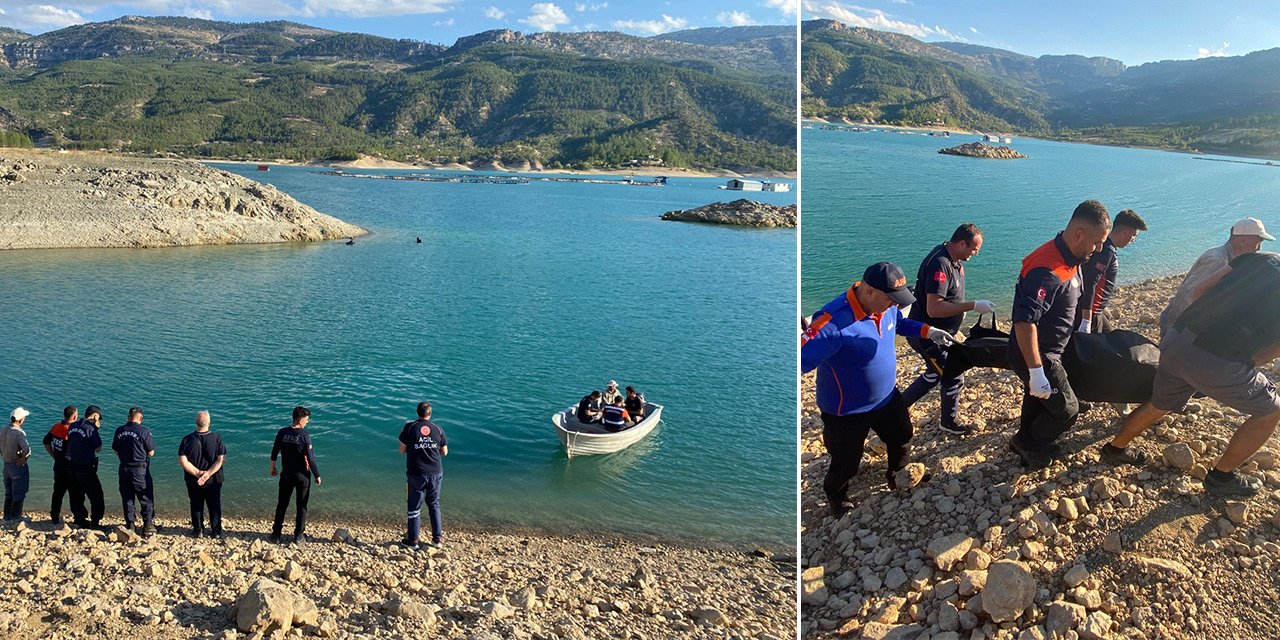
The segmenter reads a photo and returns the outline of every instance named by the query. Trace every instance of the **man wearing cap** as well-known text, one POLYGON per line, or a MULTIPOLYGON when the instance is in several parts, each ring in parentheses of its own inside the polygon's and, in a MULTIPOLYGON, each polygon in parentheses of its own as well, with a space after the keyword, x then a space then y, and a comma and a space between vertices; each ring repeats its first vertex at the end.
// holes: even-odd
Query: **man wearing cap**
POLYGON ((604 405, 613 404, 615 400, 619 402, 624 398, 618 389, 618 383, 614 380, 609 380, 605 390, 602 395, 602 402, 604 405))
POLYGON ((24 500, 29 487, 30 479, 27 461, 32 452, 22 426, 29 413, 24 407, 18 407, 12 411, 7 428, 0 432, 0 458, 3 458, 3 479, 5 494, 3 510, 3 518, 6 523, 13 523, 21 520, 24 500))
POLYGON ((1223 245, 1208 250, 1198 258, 1184 277, 1183 281, 1160 317, 1161 338, 1168 335, 1172 326, 1182 312, 1231 271, 1231 261, 1243 255, 1260 251, 1262 240, 1276 240, 1266 230, 1262 222, 1254 218, 1245 218, 1238 221, 1232 226, 1228 241, 1223 245))
POLYGON ((448 454, 448 440, 443 430, 431 420, 432 408, 430 402, 419 402, 416 411, 418 419, 404 425, 399 436, 400 452, 406 455, 408 508, 407 513, 407 535, 401 542, 411 548, 418 548, 422 505, 426 503, 432 534, 432 545, 437 547, 442 544, 442 522, 440 506, 440 492, 442 480, 442 457, 448 454))
POLYGON ((122 498, 125 526, 133 530, 136 526, 135 499, 143 520, 141 533, 148 537, 155 534, 153 481, 149 469, 150 458, 156 453, 151 431, 141 425, 143 414, 139 407, 131 407, 128 412, 128 422, 115 430, 111 449, 119 456, 119 488, 122 498))
POLYGON ((88 405, 84 417, 71 425, 68 429, 64 452, 71 476, 71 510, 77 526, 98 528, 104 515, 105 505, 102 487, 97 474, 98 461, 97 452, 103 447, 99 431, 101 420, 101 410, 95 405, 88 405), (88 496, 91 508, 87 511, 84 502, 88 496))
POLYGON ((1248 416, 1233 435, 1221 456, 1202 482, 1207 493, 1223 496, 1247 496, 1256 494, 1262 487, 1261 479, 1234 471, 1266 443, 1280 423, 1280 395, 1260 368, 1280 357, 1280 254, 1251 252, 1232 260, 1230 272, 1181 313, 1164 338, 1151 400, 1128 415, 1117 437, 1102 447, 1100 459, 1111 464, 1146 465, 1150 457, 1128 444, 1168 412, 1180 410, 1195 392, 1200 392, 1248 416))
POLYGON ((78 417, 78 410, 76 406, 71 405, 64 408, 63 415, 63 420, 53 425, 43 439, 43 445, 53 460, 53 490, 50 509, 51 522, 57 524, 61 522, 61 513, 64 496, 70 491, 72 480, 69 466, 65 458, 65 444, 69 427, 75 423, 78 417))
POLYGON ((1111 233, 1101 249, 1088 258, 1081 267, 1082 299, 1077 306, 1076 319, 1077 332, 1083 333, 1111 331, 1110 323, 1104 312, 1109 301, 1115 290, 1118 273, 1117 249, 1122 249, 1130 245, 1140 233, 1148 228, 1144 220, 1132 209, 1124 209, 1115 216, 1111 233))
MULTIPOLYGON (((994 313, 995 305, 989 300, 965 301, 965 279, 963 263, 979 253, 983 242, 983 234, 975 224, 967 223, 959 226, 953 233, 949 241, 935 247, 920 265, 917 276, 915 295, 923 299, 911 307, 909 318, 938 328, 953 334, 959 330, 966 312, 975 311, 980 314, 994 313)), ((926 369, 903 393, 903 402, 910 407, 941 382, 941 413, 940 428, 947 433, 963 435, 972 433, 972 426, 957 423, 957 401, 963 385, 963 377, 943 378, 942 373, 949 353, 934 342, 915 336, 907 336, 907 342, 925 361, 926 369)))
POLYGON ((801 337, 801 368, 805 372, 817 369, 817 401, 823 423, 823 443, 831 457, 823 488, 837 519, 849 509, 845 504, 848 481, 858 472, 867 433, 874 430, 888 447, 888 477, 892 487, 894 472, 905 464, 913 428, 901 394, 896 387, 895 335, 918 336, 949 345, 954 339, 946 331, 903 317, 899 307, 913 303, 916 299, 906 287, 906 277, 897 265, 882 261, 867 268, 862 279, 817 312, 801 337))
POLYGON ((1082 288, 1078 265, 1101 247, 1108 235, 1112 223, 1105 207, 1096 200, 1087 200, 1076 207, 1065 230, 1024 258, 1015 291, 1012 317, 1013 330, 1008 346, 1009 358, 1015 372, 1024 383, 1020 428, 1010 441, 1010 447, 1031 470, 1047 467, 1062 451, 1054 441, 1075 423, 1080 407, 1061 363, 1061 357, 1074 331, 1074 319, 1082 288))

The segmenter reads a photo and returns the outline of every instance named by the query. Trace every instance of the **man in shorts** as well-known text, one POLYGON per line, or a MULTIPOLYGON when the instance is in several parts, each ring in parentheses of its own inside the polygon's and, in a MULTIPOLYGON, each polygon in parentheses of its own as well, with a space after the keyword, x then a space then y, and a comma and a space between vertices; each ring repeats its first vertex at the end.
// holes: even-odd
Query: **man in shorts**
POLYGON ((1228 496, 1248 496, 1258 493, 1263 483, 1257 478, 1234 471, 1265 444, 1280 423, 1280 395, 1259 368, 1280 357, 1280 258, 1280 254, 1250 253, 1231 261, 1230 272, 1179 315, 1162 342, 1161 360, 1154 383, 1152 399, 1127 416, 1116 438, 1102 447, 1101 459, 1109 463, 1143 465, 1149 461, 1147 454, 1127 446, 1166 413, 1179 410, 1198 391, 1249 416, 1236 431, 1223 454, 1203 481, 1207 493, 1228 496))

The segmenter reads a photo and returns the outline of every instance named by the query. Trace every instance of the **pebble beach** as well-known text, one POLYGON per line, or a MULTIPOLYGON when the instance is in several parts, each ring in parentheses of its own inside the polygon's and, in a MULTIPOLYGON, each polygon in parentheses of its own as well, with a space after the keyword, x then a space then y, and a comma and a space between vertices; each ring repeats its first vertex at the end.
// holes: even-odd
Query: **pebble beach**
MULTIPOLYGON (((891 491, 886 484, 884 446, 871 436, 861 470, 848 486, 853 510, 834 521, 821 487, 827 464, 811 374, 802 380, 801 457, 801 635, 806 638, 957 639, 1280 638, 1280 622, 1273 616, 1280 579, 1280 446, 1274 438, 1240 470, 1264 479, 1264 491, 1250 500, 1223 500, 1206 496, 1200 480, 1221 453, 1243 416, 1209 398, 1191 401, 1184 414, 1170 414, 1134 443, 1156 460, 1146 468, 1112 467, 1099 462, 1099 448, 1117 431, 1121 417, 1110 405, 1095 405, 1060 442, 1071 454, 1043 470, 1024 474, 1007 444, 1018 425, 1021 385, 1012 372, 978 368, 969 372, 961 399, 961 419, 978 427, 974 435, 959 439, 938 429, 938 398, 933 392, 911 409, 916 426, 910 475, 920 484, 891 491)), ((1121 288, 1110 307, 1114 326, 1157 338, 1159 313, 1182 279, 1173 276, 1121 288)), ((903 388, 923 370, 918 355, 900 347, 899 384, 903 388)), ((1273 381, 1280 379, 1280 365, 1270 362, 1264 369, 1273 381)))

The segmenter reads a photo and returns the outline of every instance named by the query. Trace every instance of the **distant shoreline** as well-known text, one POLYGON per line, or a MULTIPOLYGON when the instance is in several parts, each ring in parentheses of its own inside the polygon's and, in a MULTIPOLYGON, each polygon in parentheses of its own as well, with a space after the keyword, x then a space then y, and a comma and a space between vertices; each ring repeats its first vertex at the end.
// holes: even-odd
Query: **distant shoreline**
POLYGON ((330 167, 348 169, 377 169, 443 171, 488 171, 519 174, 579 175, 710 178, 758 177, 796 179, 796 172, 785 172, 767 171, 744 174, 726 169, 689 169, 673 167, 639 167, 628 169, 601 169, 579 170, 538 168, 524 165, 516 167, 487 162, 481 163, 408 163, 365 156, 355 161, 329 162, 298 162, 280 159, 265 161, 203 159, 192 159, 203 163, 253 165, 309 167, 330 167))

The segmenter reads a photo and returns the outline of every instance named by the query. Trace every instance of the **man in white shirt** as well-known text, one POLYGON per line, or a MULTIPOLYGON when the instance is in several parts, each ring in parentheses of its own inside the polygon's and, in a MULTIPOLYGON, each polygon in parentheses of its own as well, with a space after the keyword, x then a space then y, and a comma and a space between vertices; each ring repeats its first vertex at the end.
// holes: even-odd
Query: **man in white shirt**
POLYGON ((1231 271, 1230 262, 1242 255, 1259 251, 1263 240, 1276 240, 1273 236, 1267 233, 1262 222, 1254 218, 1246 218, 1236 222, 1232 227, 1228 243, 1211 249, 1200 256, 1187 273, 1177 291, 1160 317, 1161 338, 1165 336, 1183 311, 1231 271))

